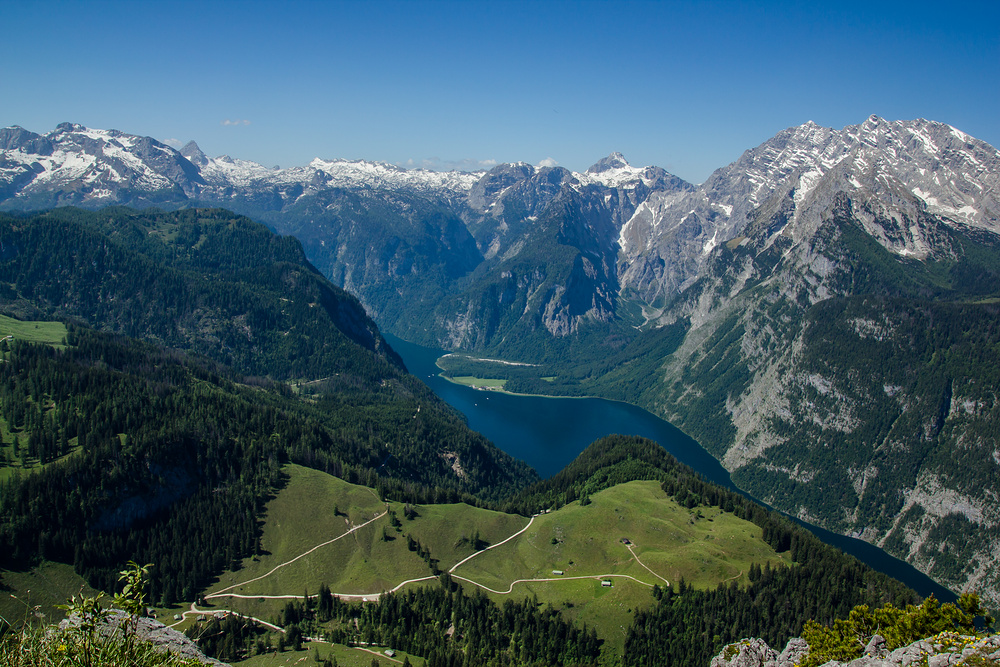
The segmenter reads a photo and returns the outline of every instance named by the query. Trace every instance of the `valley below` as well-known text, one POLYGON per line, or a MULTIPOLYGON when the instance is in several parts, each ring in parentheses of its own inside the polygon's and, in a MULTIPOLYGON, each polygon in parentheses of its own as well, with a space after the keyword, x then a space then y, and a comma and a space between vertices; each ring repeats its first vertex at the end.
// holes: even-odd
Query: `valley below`
MULTIPOLYGON (((557 396, 497 395, 490 391, 455 385, 438 376, 447 373, 451 356, 441 357, 442 351, 407 343, 390 335, 388 339, 401 356, 409 369, 423 379, 444 400, 462 412, 473 427, 510 454, 527 462, 546 477, 556 474, 572 461, 588 444, 602 437, 617 433, 648 438, 656 442, 672 455, 710 482, 743 494, 755 502, 760 501, 733 484, 728 471, 697 442, 669 423, 633 405, 591 397, 567 398, 557 396)), ((910 564, 855 536, 839 535, 809 522, 799 520, 802 524, 824 541, 863 561, 871 567, 903 582, 924 596, 934 594, 940 601, 956 600, 956 594, 910 564)), ((496 360, 490 360, 489 366, 496 369, 496 360)))

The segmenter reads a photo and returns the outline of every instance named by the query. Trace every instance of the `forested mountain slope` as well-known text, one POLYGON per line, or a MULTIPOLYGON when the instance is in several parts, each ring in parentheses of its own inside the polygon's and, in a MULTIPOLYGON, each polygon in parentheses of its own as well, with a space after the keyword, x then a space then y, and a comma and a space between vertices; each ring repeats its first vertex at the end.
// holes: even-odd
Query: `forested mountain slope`
POLYGON ((243 373, 285 378, 316 379, 342 372, 375 380, 389 368, 402 366, 356 300, 324 279, 306 260, 297 240, 277 236, 258 223, 222 210, 190 210, 168 213, 110 208, 96 213, 67 208, 25 218, 8 216, 0 217, 0 259, 4 267, 4 310, 23 319, 68 318, 131 337, 145 339, 208 356, 243 373))
POLYGON ((0 498, 5 566, 20 566, 39 556, 72 563, 93 582, 106 587, 123 561, 133 558, 161 564, 160 594, 169 599, 187 597, 221 567, 253 551, 257 533, 256 516, 269 493, 280 484, 279 466, 290 460, 370 484, 402 498, 498 501, 537 478, 531 469, 495 448, 407 372, 355 300, 323 279, 303 258, 295 240, 276 238, 263 227, 219 210, 164 213, 109 210, 98 214, 73 210, 0 219, 2 311, 18 316, 61 317, 73 321, 63 347, 6 338, 0 372, 0 399, 5 477, 0 498), (79 322, 110 330, 103 334, 79 322))

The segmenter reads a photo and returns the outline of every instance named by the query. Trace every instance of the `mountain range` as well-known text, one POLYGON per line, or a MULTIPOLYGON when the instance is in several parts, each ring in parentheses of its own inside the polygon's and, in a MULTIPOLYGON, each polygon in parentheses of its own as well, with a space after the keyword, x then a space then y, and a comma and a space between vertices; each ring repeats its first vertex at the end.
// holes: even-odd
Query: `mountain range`
POLYGON ((679 425, 725 464, 737 485, 790 514, 873 542, 954 588, 975 587, 993 605, 1000 603, 1000 451, 998 447, 1000 246, 1000 151, 950 126, 928 120, 888 121, 875 116, 839 131, 809 123, 785 130, 694 186, 656 167, 635 168, 615 153, 581 173, 515 162, 477 173, 413 171, 373 162, 317 159, 305 167, 274 169, 226 156, 209 158, 192 142, 179 151, 149 138, 65 123, 43 136, 16 127, 0 130, 0 209, 27 210, 60 206, 225 207, 300 239, 309 261, 333 282, 355 294, 379 326, 402 338, 477 355, 536 364, 533 377, 522 367, 488 367, 492 378, 507 372, 510 387, 550 393, 599 395, 634 402, 679 425))

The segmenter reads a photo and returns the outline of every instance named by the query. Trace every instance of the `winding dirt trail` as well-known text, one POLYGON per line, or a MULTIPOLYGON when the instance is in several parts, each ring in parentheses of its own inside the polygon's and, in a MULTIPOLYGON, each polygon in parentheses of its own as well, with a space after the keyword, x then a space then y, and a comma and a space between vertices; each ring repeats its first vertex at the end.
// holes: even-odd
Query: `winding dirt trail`
MULTIPOLYGON (((214 593, 210 594, 204 596, 206 600, 224 596, 226 592, 238 587, 264 579, 280 569, 310 554, 323 547, 333 543, 347 536, 387 515, 389 510, 387 510, 364 523, 353 527, 339 536, 322 543, 295 557, 276 566, 270 571, 263 575, 240 583, 234 584, 214 593)), ((252 596, 255 597, 267 597, 265 596, 252 596)), ((239 597, 241 596, 231 595, 233 597, 239 597)))
MULTIPOLYGON (((457 569, 479 555, 508 543, 523 534, 532 526, 537 515, 533 515, 525 526, 500 542, 474 553, 459 561, 446 571, 452 577, 498 595, 510 595, 517 584, 568 581, 589 579, 594 580, 626 579, 652 589, 653 585, 630 575, 612 573, 592 575, 564 576, 545 578, 525 578, 512 581, 506 591, 497 590, 468 578, 454 574, 457 569)), ((231 592, 235 588, 265 579, 280 569, 379 520, 389 513, 386 511, 336 537, 315 546, 297 556, 277 565, 265 574, 227 587, 204 596, 206 600, 226 597, 240 599, 296 599, 303 596, 295 594, 279 595, 244 594, 231 592)), ((410 584, 437 579, 435 575, 404 580, 388 591, 369 593, 333 593, 337 598, 350 600, 375 601, 387 592, 395 592, 410 584)), ((168 627, 173 627, 181 623, 190 615, 214 616, 232 614, 251 619, 267 627, 283 632, 282 628, 261 619, 222 609, 202 610, 197 608, 195 603, 191 603, 190 609, 182 613, 182 619, 168 627)), ((669 586, 669 581, 644 564, 634 552, 634 546, 630 543, 625 545, 633 558, 638 564, 669 586)))
POLYGON ((499 547, 522 534, 529 529, 537 515, 533 515, 526 526, 502 541, 485 549, 475 552, 457 563, 448 570, 449 573, 454 572, 458 567, 472 559, 492 549, 499 547))
POLYGON ((630 543, 625 544, 632 556, 638 564, 655 576, 661 580, 668 586, 670 585, 668 580, 663 577, 655 572, 642 562, 635 553, 633 549, 634 545, 630 543))
POLYGON ((472 580, 458 575, 451 575, 456 579, 469 583, 483 589, 499 595, 506 595, 511 594, 515 585, 519 583, 552 582, 589 579, 596 580, 605 580, 615 578, 622 578, 631 580, 644 586, 652 588, 653 584, 646 583, 630 575, 618 574, 605 574, 601 575, 585 575, 549 578, 534 578, 514 580, 506 591, 498 591, 478 582, 472 580))

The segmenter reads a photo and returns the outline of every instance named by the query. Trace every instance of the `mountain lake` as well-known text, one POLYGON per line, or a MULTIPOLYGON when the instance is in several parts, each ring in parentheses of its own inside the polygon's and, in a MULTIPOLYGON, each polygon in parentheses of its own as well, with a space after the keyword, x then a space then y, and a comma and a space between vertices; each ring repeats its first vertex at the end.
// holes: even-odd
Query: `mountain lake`
MULTIPOLYGON (((610 434, 638 435, 656 441, 675 457, 712 482, 737 491, 759 503, 761 502, 734 486, 727 471, 700 445, 671 424, 636 406, 597 398, 561 398, 515 395, 473 388, 454 383, 440 376, 436 361, 446 351, 423 347, 384 333, 385 338, 403 359, 409 372, 421 379, 442 399, 464 414, 470 427, 483 434, 505 452, 528 463, 544 478, 550 477, 562 469, 593 441, 610 434)), ((933 593, 942 602, 957 600, 957 596, 908 564, 863 541, 830 532, 792 518, 827 543, 837 547, 878 570, 903 582, 925 597, 933 593)))

